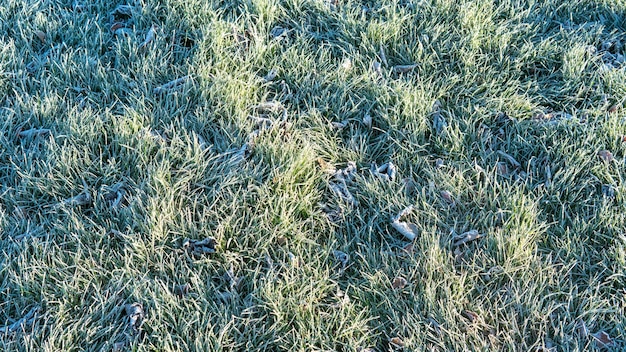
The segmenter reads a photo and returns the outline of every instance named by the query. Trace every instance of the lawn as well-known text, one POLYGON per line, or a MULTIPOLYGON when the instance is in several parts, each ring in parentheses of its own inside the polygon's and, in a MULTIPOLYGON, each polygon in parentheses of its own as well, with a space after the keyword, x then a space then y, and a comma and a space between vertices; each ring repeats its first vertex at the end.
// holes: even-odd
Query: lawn
POLYGON ((161 0, 114 1, 98 0, 3 0, 0 4, 0 351, 621 351, 626 349, 626 4, 625 0, 161 0))

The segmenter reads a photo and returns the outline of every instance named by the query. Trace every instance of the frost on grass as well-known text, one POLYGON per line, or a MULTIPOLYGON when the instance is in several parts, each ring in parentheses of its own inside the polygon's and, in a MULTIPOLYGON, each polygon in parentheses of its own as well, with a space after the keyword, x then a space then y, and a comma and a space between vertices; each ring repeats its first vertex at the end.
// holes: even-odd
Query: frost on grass
POLYGON ((439 100, 436 100, 433 105, 431 114, 432 116, 432 123, 433 129, 438 136, 443 133, 448 124, 441 112, 441 108, 442 104, 439 100))
POLYGON ((458 247, 469 242, 476 240, 480 238, 484 237, 484 235, 479 233, 477 230, 471 230, 454 237, 453 239, 454 241, 453 245, 454 247, 458 247))
POLYGON ((0 335, 12 334, 17 332, 21 330, 25 330, 34 324, 34 322, 37 318, 37 314, 41 311, 41 307, 35 306, 28 311, 25 315, 11 324, 0 327, 0 335))
POLYGON ((153 94, 161 94, 170 92, 180 88, 181 87, 188 81, 192 79, 190 75, 182 77, 181 77, 168 82, 160 86, 153 89, 153 94))
POLYGON ((353 162, 349 162, 346 168, 339 170, 335 172, 333 180, 328 183, 329 187, 334 194, 343 201, 353 206, 357 205, 359 203, 356 199, 352 194, 348 188, 348 184, 353 180, 356 174, 356 164, 353 162))
POLYGON ((143 323, 145 315, 142 303, 134 303, 132 304, 127 304, 125 307, 125 311, 127 315, 128 319, 128 326, 131 330, 131 331, 135 332, 139 331, 143 323))
POLYGON ((415 224, 407 222, 401 221, 401 219, 411 213, 413 209, 412 205, 400 211, 394 218, 393 216, 391 223, 392 227, 402 234, 404 237, 411 241, 415 239, 419 233, 419 229, 415 224))

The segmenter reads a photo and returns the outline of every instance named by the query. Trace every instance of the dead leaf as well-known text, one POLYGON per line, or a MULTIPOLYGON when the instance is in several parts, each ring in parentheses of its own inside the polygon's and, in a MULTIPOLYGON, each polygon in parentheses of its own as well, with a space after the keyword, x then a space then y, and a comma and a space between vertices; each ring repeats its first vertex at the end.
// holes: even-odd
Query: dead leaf
POLYGON ((118 22, 116 22, 112 24, 110 28, 110 31, 114 33, 119 29, 125 28, 125 27, 124 23, 118 22))
POLYGON ((511 156, 503 151, 499 150, 498 149, 497 153, 504 158, 509 163, 515 168, 520 168, 521 166, 522 165, 511 156))
POLYGON ((155 40, 156 36, 156 32, 158 28, 159 27, 154 24, 153 24, 147 33, 145 39, 138 49, 141 51, 145 50, 145 49, 149 44, 155 40))
POLYGON ((341 264, 343 269, 344 269, 347 267, 350 258, 348 254, 344 252, 338 250, 334 250, 333 253, 335 259, 341 264))
POLYGON ((402 277, 397 277, 393 279, 392 284, 392 288, 395 290, 399 289, 403 289, 407 284, 408 283, 406 279, 402 277))
POLYGON ((316 160, 321 170, 325 173, 334 175, 337 171, 334 165, 324 160, 324 159, 320 157, 316 159, 316 160))
POLYGON ((46 41, 46 36, 45 32, 44 32, 40 30, 36 30, 34 33, 42 43, 45 43, 46 41))
POLYGON ((445 166, 445 164, 443 160, 439 158, 435 160, 435 168, 438 169, 439 169, 445 166))
POLYGON ((373 121, 372 116, 368 113, 366 113, 363 118, 363 123, 367 128, 371 128, 372 127, 372 123, 373 121))
POLYGON ((596 345, 598 345, 598 347, 604 348, 612 346, 614 342, 612 338, 609 335, 609 334, 604 331, 600 331, 592 335, 595 341, 596 345))
POLYGON ((334 179, 337 181, 342 181, 347 183, 352 181, 356 175, 357 168, 356 163, 350 161, 346 164, 348 165, 343 169, 338 170, 334 175, 334 179))
POLYGON ((397 171, 395 166, 392 162, 388 162, 378 167, 376 163, 372 163, 371 168, 371 172, 376 176, 387 182, 391 181, 391 182, 395 181, 397 171))
POLYGON ((233 291, 238 286, 241 281, 241 278, 237 277, 234 272, 234 268, 231 265, 224 275, 224 278, 227 282, 229 286, 230 291, 233 291))
POLYGON ((281 26, 274 26, 270 32, 270 36, 275 40, 279 41, 284 39, 286 38, 288 34, 288 30, 285 28, 281 26))
POLYGON ((331 122, 331 126, 335 129, 336 129, 340 130, 346 128, 349 122, 348 120, 344 120, 340 122, 331 122))
POLYGON ((372 64, 372 68, 377 77, 378 78, 382 78, 382 70, 380 62, 376 61, 375 60, 372 64))
POLYGON ((454 197, 453 199, 452 193, 446 190, 444 190, 440 192, 441 197, 443 198, 445 202, 452 206, 456 205, 455 204, 454 197))
POLYGON ((606 150, 600 150, 597 155, 600 159, 606 163, 609 163, 613 161, 614 159, 613 155, 610 151, 606 150))
POLYGON ((580 336, 584 338, 588 337, 589 335, 589 331, 585 323, 582 319, 578 319, 576 328, 579 335, 580 336))
POLYGON ((419 233, 418 227, 414 224, 400 221, 400 219, 411 212, 413 208, 412 205, 400 211, 392 220, 391 224, 395 229, 411 241, 413 241, 419 233))
POLYGON ((46 135, 51 133, 51 129, 39 129, 33 128, 28 130, 20 131, 18 134, 19 137, 26 138, 31 138, 36 137, 42 135, 46 135))
POLYGON ((610 113, 616 113, 618 110, 620 106, 618 105, 620 104, 616 104, 612 106, 608 109, 609 114, 610 113))
POLYGON ((382 45, 382 43, 379 47, 379 55, 382 62, 385 66, 388 66, 388 64, 384 49, 382 45))
POLYGON ((272 69, 264 76, 264 80, 267 82, 270 82, 274 80, 277 77, 278 73, 277 69, 272 69))
POLYGON ((134 331, 138 331, 141 327, 143 320, 145 317, 143 306, 141 303, 132 303, 134 304, 129 304, 125 306, 125 310, 127 315, 129 319, 129 323, 130 328, 134 331))
POLYGON ((416 64, 411 64, 413 65, 397 65, 393 67, 393 71, 396 73, 400 74, 401 73, 406 73, 414 70, 417 66, 416 64))
POLYGON ((343 69, 347 71, 351 69, 352 67, 352 60, 349 58, 345 58, 342 63, 341 65, 343 69))
POLYGON ((465 310, 461 313, 462 315, 462 316, 468 320, 473 323, 478 321, 479 315, 473 311, 465 310))
POLYGON ((354 206, 358 204, 358 202, 351 193, 348 188, 345 181, 340 181, 338 182, 329 182, 329 187, 334 194, 347 203, 354 206))
POLYGON ((403 348, 405 345, 404 341, 399 337, 394 337, 390 339, 390 343, 393 347, 398 348, 403 348))
POLYGON ((435 131, 437 135, 441 134, 445 129, 447 126, 447 122, 441 113, 441 108, 442 104, 439 100, 435 100, 433 104, 432 111, 431 113, 433 117, 433 128, 435 131))
POLYGON ((480 233, 476 230, 470 230, 456 237, 455 241, 453 245, 454 247, 458 247, 466 243, 473 241, 482 237, 484 237, 484 235, 478 234, 480 233))
POLYGON ((59 203, 54 207, 56 208, 64 206, 84 206, 92 203, 93 199, 86 183, 83 179, 82 182, 84 187, 83 192, 78 195, 64 200, 59 203))
POLYGON ((217 242, 213 237, 209 237, 203 240, 197 240, 185 239, 182 246, 188 253, 194 256, 201 256, 207 254, 215 253, 217 242))
POLYGON ((496 165, 497 173, 501 176, 509 176, 509 169, 507 163, 503 162, 498 162, 496 165))
POLYGON ((299 258, 292 253, 290 252, 287 253, 287 254, 289 258, 291 266, 295 268, 297 268, 301 266, 301 262, 299 258))
POLYGON ((276 239, 277 244, 281 246, 286 245, 288 241, 286 237, 282 236, 278 236, 276 239))
POLYGON ((328 219, 331 223, 336 224, 343 220, 343 212, 341 208, 334 209, 327 205, 322 203, 319 204, 321 210, 326 215, 328 219))
POLYGON ((174 288, 174 294, 180 298, 187 296, 189 294, 191 287, 192 286, 188 283, 186 283, 182 285, 176 285, 174 288))
POLYGON ((191 76, 187 76, 181 77, 173 80, 153 89, 153 94, 159 94, 167 92, 175 89, 183 85, 187 80, 191 79, 191 76))
POLYGON ((125 351, 126 342, 124 341, 120 341, 122 342, 117 342, 113 344, 112 348, 112 352, 121 352, 125 351))

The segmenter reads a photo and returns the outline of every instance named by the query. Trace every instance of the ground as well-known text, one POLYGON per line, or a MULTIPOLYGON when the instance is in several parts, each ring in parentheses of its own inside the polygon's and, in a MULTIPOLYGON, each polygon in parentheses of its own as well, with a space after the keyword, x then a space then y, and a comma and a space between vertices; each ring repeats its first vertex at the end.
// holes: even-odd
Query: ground
POLYGON ((2 351, 424 351, 577 351, 626 349, 626 237, 625 233, 626 79, 626 3, 622 0, 472 0, 337 0, 176 0, 110 1, 4 0, 0 5, 0 345, 2 351))

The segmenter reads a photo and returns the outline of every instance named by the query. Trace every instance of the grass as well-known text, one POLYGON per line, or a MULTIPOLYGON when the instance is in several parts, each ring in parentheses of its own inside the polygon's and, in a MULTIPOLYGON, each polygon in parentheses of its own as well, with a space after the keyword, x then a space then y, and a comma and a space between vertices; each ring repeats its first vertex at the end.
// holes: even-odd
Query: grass
POLYGON ((625 134, 626 64, 626 4, 623 0, 525 1, 382 0, 378 1, 278 1, 150 0, 131 2, 130 12, 115 11, 120 1, 5 0, 0 6, 0 349, 6 351, 198 351, 202 350, 341 351, 390 350, 439 351, 558 351, 623 350, 626 346, 625 134), (353 180, 345 183, 356 204, 343 201, 328 185, 338 183, 324 168, 345 168, 351 160, 358 166, 353 180), (415 209, 402 220, 416 225, 417 237, 412 244, 390 225, 392 217, 411 204, 415 209), (388 182, 371 174, 370 164, 395 163, 399 176, 388 182), (182 243, 214 237, 216 252, 195 255, 182 243), (140 302, 145 313, 136 330, 130 326, 127 305, 140 302), (454 249, 457 234, 476 229, 483 237, 454 249), (438 100, 445 127, 433 128, 433 104, 438 100), (156 95, 153 89, 187 75, 184 83, 156 95), (270 128, 260 128, 250 116, 273 120, 270 128), (350 255, 345 269, 336 259, 334 250, 350 255), (407 73, 394 73, 395 65, 417 65, 407 73), (153 40, 142 46, 152 25, 157 25, 153 40), (273 68, 278 75, 271 81, 262 79, 273 68), (392 287, 399 276, 406 280, 405 287, 392 287), (273 110, 254 106, 274 101, 273 110), (122 23, 118 32, 109 30, 114 22, 122 23), (371 127, 362 121, 367 113, 372 117, 371 127), (603 346, 602 331, 613 341, 603 346), (342 130, 330 123, 348 121, 342 130), (50 130, 29 135, 31 129, 50 130))

